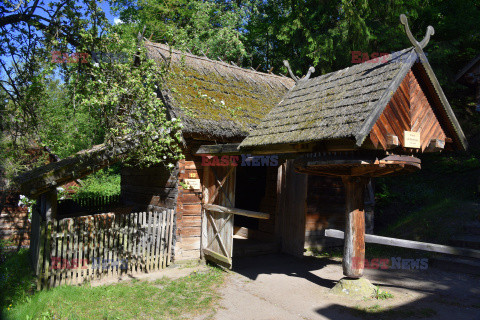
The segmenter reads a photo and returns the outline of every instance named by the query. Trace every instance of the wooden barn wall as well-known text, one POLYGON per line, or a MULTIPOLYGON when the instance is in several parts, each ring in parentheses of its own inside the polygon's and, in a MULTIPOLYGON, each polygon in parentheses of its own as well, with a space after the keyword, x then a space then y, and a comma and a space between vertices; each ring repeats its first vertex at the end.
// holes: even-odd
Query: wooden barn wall
POLYGON ((404 131, 420 132, 421 144, 421 149, 423 152, 432 139, 436 139, 445 140, 446 136, 444 130, 440 125, 437 115, 432 107, 433 103, 422 88, 418 77, 410 70, 375 124, 370 134, 370 139, 375 146, 387 149, 387 139, 388 135, 396 135, 403 146, 404 139, 404 131))
POLYGON ((122 168, 121 175, 121 197, 125 204, 131 206, 133 211, 140 211, 148 209, 156 209, 154 207, 174 209, 178 193, 178 168, 175 169, 172 174, 162 165, 145 168, 127 167, 122 168))
POLYGON ((311 247, 320 249, 326 246, 341 244, 337 239, 330 239, 323 237, 323 230, 327 228, 331 228, 340 230, 344 230, 345 220, 345 191, 341 178, 309 175, 307 184, 306 217, 305 240, 305 247, 311 247))
MULTIPOLYGON (((153 211, 163 211, 164 208, 171 209, 175 209, 178 195, 178 165, 171 174, 163 165, 159 165, 146 168, 128 167, 123 167, 121 171, 121 196, 122 201, 128 208, 130 212, 153 211)), ((174 247, 172 253, 174 261, 179 256, 174 247)), ((176 213, 173 222, 174 227, 173 232, 177 230, 176 213)), ((176 239, 174 235, 173 245, 177 246, 176 239)))

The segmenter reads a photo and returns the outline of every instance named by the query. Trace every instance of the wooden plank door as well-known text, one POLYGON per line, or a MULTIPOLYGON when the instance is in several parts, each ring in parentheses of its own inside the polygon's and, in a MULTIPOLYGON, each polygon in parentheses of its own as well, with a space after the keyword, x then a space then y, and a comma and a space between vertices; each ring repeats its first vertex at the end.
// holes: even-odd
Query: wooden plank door
MULTIPOLYGON (((232 268, 233 237, 234 217, 233 213, 223 213, 210 211, 202 208, 202 254, 204 258, 218 265, 228 268, 232 268)), ((235 200, 235 167, 205 167, 204 174, 204 189, 203 204, 215 204, 227 207, 234 208, 235 200)))

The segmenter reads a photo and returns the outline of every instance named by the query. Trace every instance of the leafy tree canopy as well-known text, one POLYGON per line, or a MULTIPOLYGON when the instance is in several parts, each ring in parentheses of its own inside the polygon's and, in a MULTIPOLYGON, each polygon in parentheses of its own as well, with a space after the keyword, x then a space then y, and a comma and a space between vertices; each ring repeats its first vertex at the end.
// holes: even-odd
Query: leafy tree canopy
MULTIPOLYGON (((135 157, 140 165, 164 162, 172 163, 181 157, 179 146, 179 120, 169 118, 157 95, 166 72, 153 62, 145 59, 145 51, 136 38, 117 27, 110 25, 95 0, 49 2, 39 1, 20 1, 15 4, 5 1, 1 3, 0 28, 1 57, 0 66, 2 72, 0 80, 2 99, 2 143, 13 152, 1 152, 2 163, 19 160, 19 153, 32 147, 32 143, 49 146, 60 155, 65 156, 98 143, 105 142, 113 148, 127 137, 135 142, 130 157, 135 157)), ((13 175, 19 170, 12 170, 6 175, 13 175)))

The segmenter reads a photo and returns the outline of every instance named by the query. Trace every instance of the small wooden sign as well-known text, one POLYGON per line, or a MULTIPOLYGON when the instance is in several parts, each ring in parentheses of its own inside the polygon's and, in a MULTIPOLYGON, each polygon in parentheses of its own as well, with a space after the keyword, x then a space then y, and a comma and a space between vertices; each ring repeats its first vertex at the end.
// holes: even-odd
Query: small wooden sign
POLYGON ((404 131, 404 147, 407 148, 421 148, 420 133, 421 132, 404 131))
POLYGON ((184 179, 185 184, 188 185, 188 186, 190 189, 199 190, 201 189, 201 186, 200 179, 184 179))

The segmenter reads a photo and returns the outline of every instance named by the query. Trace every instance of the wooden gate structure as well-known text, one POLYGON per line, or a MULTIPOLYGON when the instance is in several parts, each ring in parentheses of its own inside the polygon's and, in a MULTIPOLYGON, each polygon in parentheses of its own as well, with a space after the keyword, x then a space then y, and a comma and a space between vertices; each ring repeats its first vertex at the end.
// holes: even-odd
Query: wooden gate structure
POLYGON ((228 167, 207 167, 208 169, 204 171, 204 195, 202 237, 202 251, 205 258, 228 268, 232 268, 233 238, 233 234, 234 214, 225 210, 221 211, 219 206, 234 208, 235 202, 235 167, 230 166, 228 167))
MULTIPOLYGON (((203 257, 228 268, 232 267, 233 223, 236 214, 268 220, 269 238, 281 246, 281 251, 293 254, 302 254, 305 237, 305 196, 308 186, 307 175, 326 175, 341 178, 346 190, 344 272, 347 277, 362 277, 363 269, 353 267, 353 259, 363 259, 365 243, 362 188, 373 177, 389 174, 411 172, 421 168, 416 156, 422 153, 466 149, 467 143, 461 128, 423 51, 434 29, 429 27, 425 38, 420 42, 413 39, 405 16, 401 20, 412 47, 328 74, 310 78, 313 69, 303 78, 288 78, 241 68, 230 64, 180 52, 164 45, 146 42, 148 56, 159 63, 173 63, 181 76, 169 78, 162 100, 173 117, 178 117, 184 125, 182 132, 186 142, 185 159, 173 172, 154 166, 142 169, 134 167, 122 172, 122 200, 136 212, 174 210, 175 259, 196 259, 203 257), (278 156, 279 162, 268 169, 268 208, 249 211, 235 208, 235 166, 208 166, 199 161, 199 155, 209 155, 278 156), (241 107, 241 112, 233 118, 228 108, 206 102, 202 95, 191 95, 192 86, 205 88, 209 95, 225 101, 227 105, 241 107), (179 112, 187 105, 191 113, 179 112)), ((55 219, 56 187, 74 179, 78 179, 118 160, 135 144, 133 140, 119 145, 113 153, 106 145, 97 146, 66 159, 27 172, 17 180, 24 195, 38 198, 45 220, 55 219)))
POLYGON ((365 62, 340 71, 310 79, 313 67, 306 76, 299 79, 289 70, 296 83, 280 103, 265 116, 257 127, 249 132, 249 136, 237 147, 237 153, 262 154, 281 154, 294 160, 295 170, 300 173, 338 177, 342 179, 346 193, 345 228, 343 266, 344 275, 353 278, 362 277, 365 254, 364 190, 367 183, 374 177, 411 172, 421 169, 420 160, 413 156, 426 152, 439 152, 445 150, 466 150, 467 144, 463 132, 423 51, 433 33, 433 28, 429 26, 425 37, 420 43, 412 36, 406 16, 401 14, 400 20, 413 47, 392 54, 386 57, 365 62))
POLYGON ((233 240, 234 215, 239 215, 261 219, 268 219, 270 214, 251 211, 235 208, 235 166, 230 166, 226 167, 207 167, 204 171, 203 221, 202 226, 202 254, 205 259, 227 268, 232 268, 233 240))

